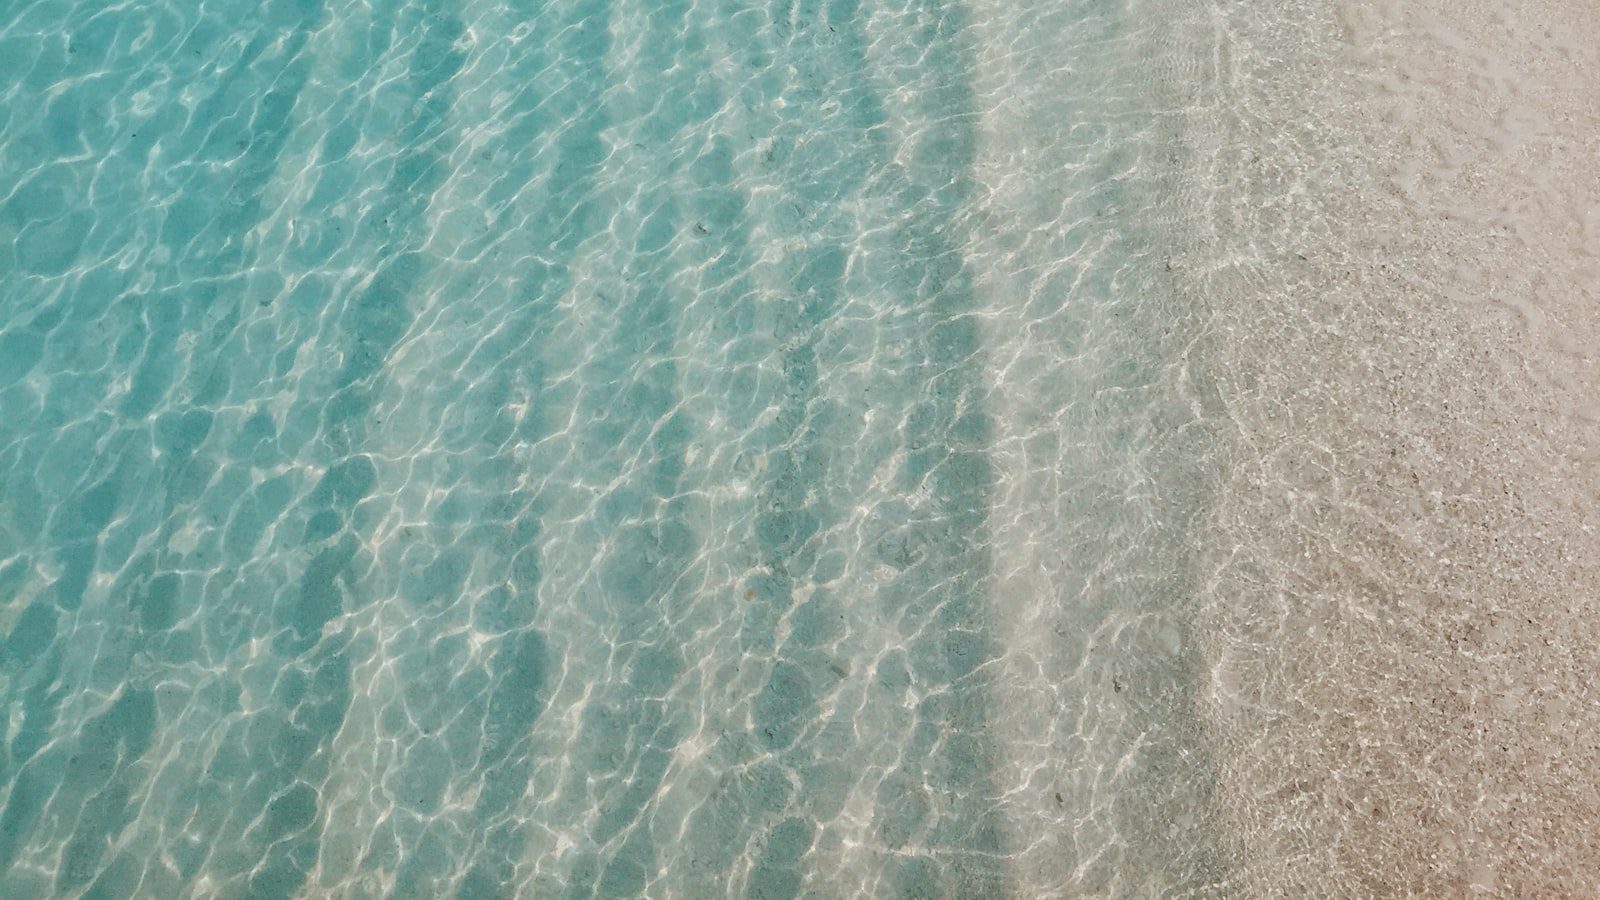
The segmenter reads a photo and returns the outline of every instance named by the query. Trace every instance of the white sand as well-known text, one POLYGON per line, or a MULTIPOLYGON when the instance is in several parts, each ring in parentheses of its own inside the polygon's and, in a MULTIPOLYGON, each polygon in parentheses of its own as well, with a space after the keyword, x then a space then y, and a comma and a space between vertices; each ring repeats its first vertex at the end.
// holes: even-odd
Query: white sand
POLYGON ((1592 896, 1600 892, 1600 430, 1600 6, 1586 0, 1413 0, 1384 3, 1229 1, 1191 21, 1197 34, 1213 28, 1218 48, 1191 139, 1193 184, 1199 239, 1175 265, 1214 309, 1222 390, 1237 433, 1233 469, 1213 521, 1219 550, 1207 566, 1202 636, 1210 672, 1202 712, 1221 763, 1219 808, 1240 865, 1238 889, 1255 896, 1592 896))

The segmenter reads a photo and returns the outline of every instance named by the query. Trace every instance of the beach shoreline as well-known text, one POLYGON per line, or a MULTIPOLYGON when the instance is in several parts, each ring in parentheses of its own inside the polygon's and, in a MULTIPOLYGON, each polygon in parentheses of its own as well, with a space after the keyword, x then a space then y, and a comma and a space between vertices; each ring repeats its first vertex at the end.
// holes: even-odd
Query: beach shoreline
POLYGON ((1239 3, 1217 10, 1218 74, 1191 127, 1195 235, 1181 270, 1216 312, 1217 371, 1234 433, 1231 475, 1218 493, 1199 621, 1207 667, 1201 712, 1219 761, 1218 814, 1238 863, 1237 888, 1250 895, 1574 895, 1600 891, 1599 778, 1586 763, 1600 746, 1600 609, 1600 533, 1594 464, 1600 267, 1600 88, 1600 14, 1577 3, 1549 0, 1508 9, 1491 0, 1419 3, 1289 3, 1261 11, 1239 3))

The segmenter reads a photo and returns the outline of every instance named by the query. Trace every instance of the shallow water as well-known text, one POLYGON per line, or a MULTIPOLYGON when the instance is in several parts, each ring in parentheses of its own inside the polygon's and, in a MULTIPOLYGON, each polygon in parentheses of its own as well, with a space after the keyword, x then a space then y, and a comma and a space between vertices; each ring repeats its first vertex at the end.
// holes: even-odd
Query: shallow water
POLYGON ((38 1, 0 11, 0 769, 0 896, 882 896, 1205 895, 1226 891, 1234 864, 1213 823, 1216 766, 1200 710, 1206 663, 1194 634, 1216 543, 1206 531, 1236 431, 1212 375, 1218 312, 1195 272, 1234 264, 1203 238, 1219 209, 1194 174, 1217 162, 1197 115, 1234 73, 1208 12, 1169 2, 577 0, 104 4, 38 1))

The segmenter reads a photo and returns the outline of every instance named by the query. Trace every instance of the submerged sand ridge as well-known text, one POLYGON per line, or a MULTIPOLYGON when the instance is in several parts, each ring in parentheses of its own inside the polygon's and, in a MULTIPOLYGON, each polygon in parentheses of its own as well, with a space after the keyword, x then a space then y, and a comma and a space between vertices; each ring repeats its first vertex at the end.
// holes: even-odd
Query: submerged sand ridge
POLYGON ((1002 788, 1015 896, 1206 896, 1226 885, 1228 863, 1213 845, 1207 809, 1212 770, 1196 714, 1199 658, 1191 638, 1198 527, 1216 486, 1222 417, 1209 376, 1207 299, 1178 283, 1168 259, 1182 138, 1174 113, 1188 101, 1170 87, 1191 82, 1212 41, 1173 29, 1162 4, 1104 5, 1047 1, 969 3, 979 62, 976 79, 981 126, 967 260, 982 302, 995 486, 989 499, 994 573, 986 592, 1005 651, 994 663, 997 737, 1004 755, 994 778, 1002 788))
POLYGON ((1474 2, 1229 4, 1216 9, 1218 79, 1193 114, 1194 245, 1178 267, 1217 312, 1217 373, 1233 430, 1232 472, 1218 493, 1198 627, 1207 667, 1200 707, 1218 762, 1216 802, 1242 890, 1251 895, 1590 895, 1600 889, 1600 688, 1600 519, 1595 476, 1600 200, 1600 11, 1581 3, 1474 2))

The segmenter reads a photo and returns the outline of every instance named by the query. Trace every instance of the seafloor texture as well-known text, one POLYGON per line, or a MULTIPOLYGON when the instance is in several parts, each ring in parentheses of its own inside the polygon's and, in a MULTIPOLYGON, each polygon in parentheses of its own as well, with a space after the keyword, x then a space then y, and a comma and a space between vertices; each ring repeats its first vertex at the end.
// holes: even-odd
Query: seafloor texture
POLYGON ((303 0, 125 3, 19 0, 0 15, 0 897, 885 897, 1525 895, 1600 891, 1600 504, 1595 504, 1598 186, 1600 27, 1580 4, 1407 3, 1102 0, 303 0))
POLYGON ((1390 0, 1341 3, 1295 0, 1277 4, 1229 3, 1215 11, 1217 79, 1197 100, 1193 186, 1211 185, 1181 266, 1217 312, 1214 372, 1229 413, 1229 464, 1203 543, 1208 559, 1196 630, 1208 667, 1202 707, 1236 888, 1255 896, 1600 897, 1600 404, 1600 5, 1560 0, 1390 0))

